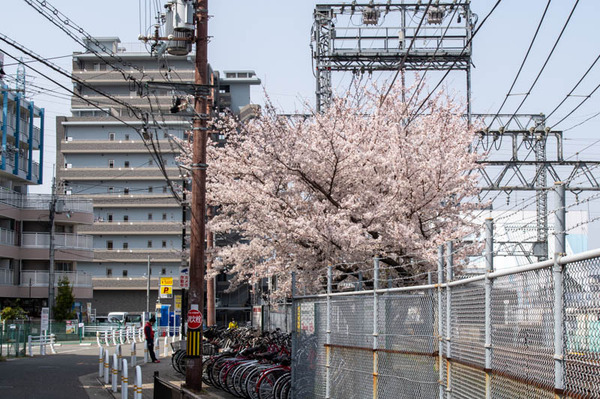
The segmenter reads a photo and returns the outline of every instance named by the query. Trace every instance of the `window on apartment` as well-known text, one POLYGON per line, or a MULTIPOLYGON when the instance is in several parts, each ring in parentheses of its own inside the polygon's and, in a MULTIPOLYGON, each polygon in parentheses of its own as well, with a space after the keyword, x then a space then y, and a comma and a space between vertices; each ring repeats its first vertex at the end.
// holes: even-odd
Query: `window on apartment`
POLYGON ((128 271, 127 270, 123 270, 122 272, 122 276, 125 277, 129 276, 128 275, 128 271))
POLYGON ((230 72, 226 73, 226 78, 236 78, 236 73, 233 73, 230 72))
POLYGON ((128 161, 124 161, 124 166, 125 168, 129 168, 130 166, 130 162, 128 161))
POLYGON ((108 277, 112 277, 112 269, 108 268, 106 270, 106 276, 108 277))
POLYGON ((112 250, 113 248, 113 241, 108 241, 107 240, 106 245, 107 250, 112 250))
POLYGON ((123 190, 124 194, 127 195, 129 194, 129 188, 127 187, 126 186, 123 190))
POLYGON ((166 275, 166 268, 162 268, 161 270, 161 274, 164 275, 166 275))
POLYGON ((110 132, 109 131, 108 136, 109 141, 115 141, 115 134, 114 132, 110 132))
POLYGON ((153 218, 152 213, 148 213, 148 220, 152 220, 153 218))
POLYGON ((113 194, 114 192, 114 187, 108 187, 108 192, 109 194, 113 194))
POLYGON ((124 137, 125 141, 129 141, 130 140, 130 136, 129 134, 125 134, 124 137))
POLYGON ((153 192, 153 188, 154 187, 150 186, 148 188, 148 193, 152 193, 153 192))
POLYGON ((100 63, 94 63, 93 66, 93 70, 96 71, 101 71, 102 69, 101 70, 102 64, 100 63))
POLYGON ((130 219, 129 218, 128 215, 124 215, 123 217, 123 221, 126 222, 130 219))
POLYGON ((167 193, 167 186, 163 186, 163 191, 162 189, 163 193, 167 193))
POLYGON ((109 168, 114 168, 114 160, 108 160, 108 164, 109 168))
POLYGON ((162 215, 162 220, 167 220, 167 215, 168 214, 164 213, 162 215))
POLYGON ((166 248, 167 247, 167 243, 164 239, 162 242, 162 248, 166 248))
POLYGON ((122 247, 124 249, 128 249, 128 242, 123 242, 122 247))
POLYGON ((147 248, 152 248, 152 242, 150 239, 147 243, 147 248))
POLYGON ((108 222, 112 222, 113 220, 113 214, 109 214, 111 213, 107 214, 107 216, 108 222))

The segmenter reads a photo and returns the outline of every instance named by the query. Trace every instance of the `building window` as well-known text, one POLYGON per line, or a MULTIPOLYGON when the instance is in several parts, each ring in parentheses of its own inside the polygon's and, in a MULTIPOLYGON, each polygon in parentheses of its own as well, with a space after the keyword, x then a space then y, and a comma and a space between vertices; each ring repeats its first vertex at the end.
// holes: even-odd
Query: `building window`
POLYGON ((109 214, 111 213, 107 214, 107 216, 108 222, 112 222, 113 220, 113 214, 109 214))
POLYGON ((126 242, 124 242, 122 246, 123 249, 128 249, 128 243, 126 242))
POLYGON ((152 213, 149 213, 148 216, 148 220, 153 220, 153 218, 152 213))
POLYGON ((122 272, 122 276, 125 277, 129 276, 128 275, 128 271, 127 270, 123 270, 122 272))
POLYGON ((236 78, 236 73, 227 72, 226 74, 226 78, 236 78))
POLYGON ((147 247, 150 248, 152 248, 152 242, 150 239, 147 243, 147 247))
POLYGON ((129 188, 127 187, 126 186, 123 190, 124 194, 127 195, 129 194, 129 188))
POLYGON ((113 248, 113 241, 108 241, 107 240, 106 245, 107 250, 112 250, 113 248))
POLYGON ((109 141, 115 141, 115 134, 114 132, 110 132, 109 131, 108 136, 109 141))
POLYGON ((114 192, 114 187, 108 187, 108 192, 109 194, 113 194, 114 192))
POLYGON ((124 166, 125 168, 129 168, 130 164, 130 162, 128 161, 124 161, 124 166))
POLYGON ((162 242, 162 248, 166 248, 167 247, 167 243, 164 239, 162 242))
POLYGON ((129 134, 125 134, 124 137, 125 141, 129 141, 130 140, 130 136, 129 134))
POLYGON ((164 275, 166 275, 166 268, 162 268, 161 270, 161 274, 164 275))
POLYGON ((112 277, 112 269, 108 268, 106 270, 106 276, 108 277, 112 277))
POLYGON ((152 193, 153 192, 153 188, 154 187, 150 186, 148 188, 148 193, 152 193))
POLYGON ((109 168, 114 168, 114 160, 108 160, 108 164, 109 168))
POLYGON ((162 189, 163 193, 167 193, 167 186, 163 186, 163 191, 162 189))
POLYGON ((164 213, 162 215, 162 220, 167 220, 167 215, 168 214, 164 213))
POLYGON ((123 217, 123 221, 126 222, 129 220, 128 215, 124 215, 123 217))

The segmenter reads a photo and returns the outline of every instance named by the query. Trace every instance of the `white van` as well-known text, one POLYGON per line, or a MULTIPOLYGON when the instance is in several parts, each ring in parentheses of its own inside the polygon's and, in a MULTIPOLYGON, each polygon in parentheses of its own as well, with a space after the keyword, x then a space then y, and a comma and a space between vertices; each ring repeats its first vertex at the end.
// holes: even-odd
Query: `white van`
POLYGON ((113 323, 117 323, 121 325, 128 325, 141 326, 142 320, 142 316, 139 314, 133 314, 126 312, 110 312, 108 315, 108 322, 113 323))

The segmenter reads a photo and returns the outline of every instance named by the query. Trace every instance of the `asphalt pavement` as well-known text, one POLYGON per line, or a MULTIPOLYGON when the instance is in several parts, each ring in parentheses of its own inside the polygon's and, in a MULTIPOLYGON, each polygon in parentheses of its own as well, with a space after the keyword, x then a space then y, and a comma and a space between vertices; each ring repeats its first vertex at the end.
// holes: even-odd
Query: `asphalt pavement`
MULTIPOLYGON (((56 354, 52 354, 48 351, 48 355, 42 356, 37 354, 33 357, 10 358, 0 363, 0 399, 62 399, 66 398, 121 399, 120 387, 117 393, 111 391, 112 384, 104 385, 104 379, 99 378, 99 349, 95 342, 82 344, 76 343, 68 344, 64 343, 56 348, 56 354)), ((185 377, 175 371, 171 365, 171 356, 163 357, 164 353, 161 348, 161 363, 143 363, 143 350, 137 349, 137 363, 142 371, 142 395, 144 399, 154 399, 154 372, 158 371, 160 378, 176 387, 181 387, 184 383, 185 377)), ((209 399, 231 399, 235 397, 212 387, 207 386, 195 397, 209 399)), ((129 366, 129 383, 128 398, 133 398, 134 368, 129 366)), ((108 349, 111 357, 116 347, 112 346, 108 349)), ((122 355, 129 355, 129 349, 125 349, 122 355)))

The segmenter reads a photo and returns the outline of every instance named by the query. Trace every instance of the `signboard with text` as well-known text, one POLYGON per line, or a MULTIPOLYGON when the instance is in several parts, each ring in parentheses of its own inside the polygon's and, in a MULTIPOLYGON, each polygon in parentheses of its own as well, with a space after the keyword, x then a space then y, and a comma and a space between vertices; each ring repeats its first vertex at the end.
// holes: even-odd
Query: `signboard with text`
POLYGON ((47 331, 49 326, 49 309, 48 307, 44 307, 42 308, 41 317, 41 330, 43 331, 47 331))
POLYGON ((160 298, 171 298, 173 293, 173 287, 169 285, 161 285, 160 288, 160 298))
POLYGON ((163 286, 172 286, 173 284, 173 278, 171 277, 161 277, 160 280, 160 285, 163 286))

